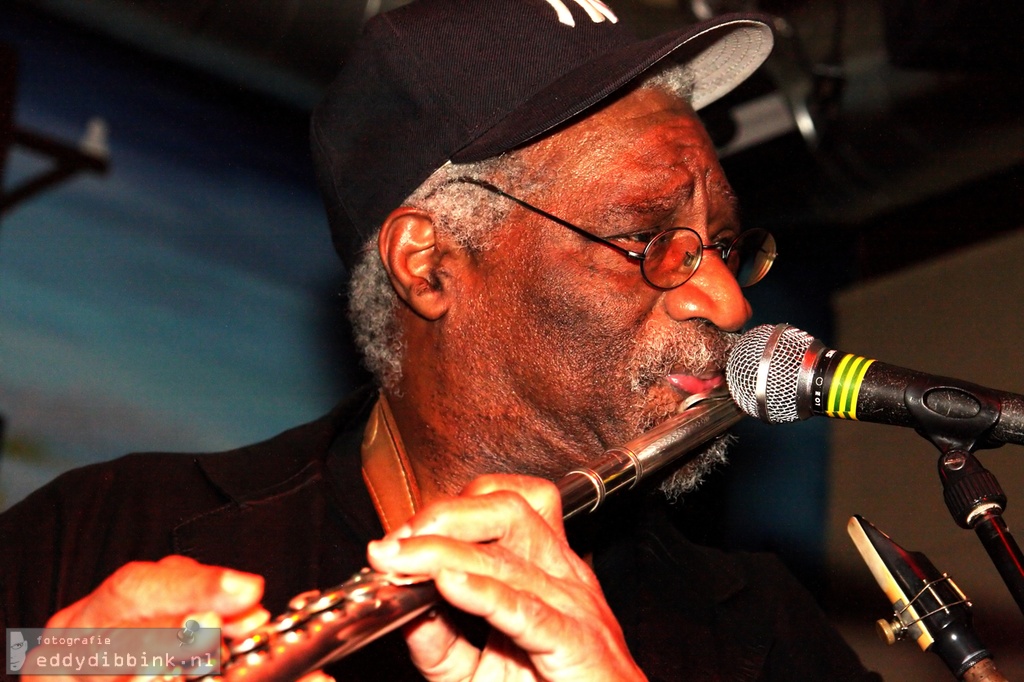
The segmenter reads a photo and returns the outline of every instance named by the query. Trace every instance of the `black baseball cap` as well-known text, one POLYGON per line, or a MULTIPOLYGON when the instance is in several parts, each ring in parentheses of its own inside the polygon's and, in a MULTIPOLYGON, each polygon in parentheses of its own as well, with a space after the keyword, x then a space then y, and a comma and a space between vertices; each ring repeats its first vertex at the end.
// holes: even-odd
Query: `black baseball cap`
POLYGON ((370 20, 311 120, 312 152, 336 251, 350 267, 364 243, 394 209, 437 169, 448 162, 470 162, 489 158, 531 142, 601 103, 667 57, 689 65, 695 79, 691 103, 698 110, 735 88, 761 65, 772 49, 773 37, 768 18, 757 14, 728 14, 650 39, 637 39, 600 0, 418 0, 370 20))

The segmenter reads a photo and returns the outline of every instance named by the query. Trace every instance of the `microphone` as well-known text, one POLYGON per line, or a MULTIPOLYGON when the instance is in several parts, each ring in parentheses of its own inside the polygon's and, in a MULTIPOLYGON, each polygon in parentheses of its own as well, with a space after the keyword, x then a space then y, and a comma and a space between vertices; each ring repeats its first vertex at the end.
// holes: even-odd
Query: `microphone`
POLYGON ((960 380, 927 374, 827 348, 822 342, 801 330, 786 324, 758 326, 745 333, 736 343, 727 362, 726 377, 732 397, 744 412, 765 422, 775 424, 806 419, 816 415, 911 427, 922 429, 925 421, 941 423, 944 428, 971 434, 983 427, 983 442, 989 446, 1007 443, 1024 444, 1024 396, 990 389, 960 380))

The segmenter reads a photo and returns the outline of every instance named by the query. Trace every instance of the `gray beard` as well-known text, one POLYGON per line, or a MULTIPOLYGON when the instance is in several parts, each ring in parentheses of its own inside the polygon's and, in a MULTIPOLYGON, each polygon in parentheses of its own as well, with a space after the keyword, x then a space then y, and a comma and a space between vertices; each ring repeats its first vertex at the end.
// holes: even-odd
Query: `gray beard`
POLYGON ((728 433, 720 436, 704 446, 700 451, 674 470, 659 484, 658 489, 671 503, 675 503, 687 494, 693 492, 705 481, 707 476, 718 467, 727 463, 727 449, 736 441, 736 437, 728 433))
POLYGON ((643 402, 648 391, 674 369, 697 375, 712 369, 724 370, 725 360, 740 334, 720 331, 708 322, 698 322, 673 330, 662 330, 637 347, 630 359, 628 376, 631 390, 638 402, 630 420, 633 430, 638 434, 648 430, 670 415, 653 412, 643 402))

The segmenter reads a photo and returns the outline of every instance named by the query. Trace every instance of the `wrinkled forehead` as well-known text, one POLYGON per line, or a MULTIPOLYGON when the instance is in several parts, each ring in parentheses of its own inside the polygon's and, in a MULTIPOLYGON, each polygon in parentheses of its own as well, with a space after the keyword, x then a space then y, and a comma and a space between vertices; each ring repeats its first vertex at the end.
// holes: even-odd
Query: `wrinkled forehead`
POLYGON ((597 193, 624 203, 684 201, 696 191, 713 193, 729 204, 733 203, 733 196, 710 139, 700 120, 687 102, 659 90, 640 89, 523 150, 523 160, 527 175, 542 193, 556 193, 564 200, 568 194, 592 201, 597 193))

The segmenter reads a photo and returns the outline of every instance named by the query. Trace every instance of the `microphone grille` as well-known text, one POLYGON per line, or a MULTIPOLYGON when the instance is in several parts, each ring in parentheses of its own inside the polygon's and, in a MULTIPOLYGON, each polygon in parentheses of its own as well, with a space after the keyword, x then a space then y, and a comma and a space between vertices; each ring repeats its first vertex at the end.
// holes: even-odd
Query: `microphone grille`
POLYGON ((744 412, 769 423, 784 423, 798 420, 798 384, 801 366, 805 354, 815 338, 800 329, 787 325, 771 325, 765 324, 754 328, 745 333, 734 346, 727 361, 726 376, 730 392, 734 400, 744 412))

